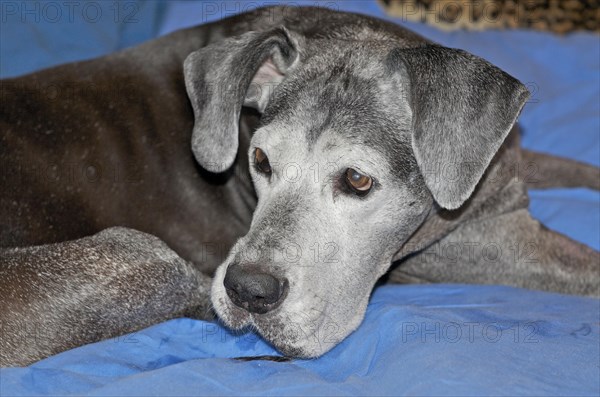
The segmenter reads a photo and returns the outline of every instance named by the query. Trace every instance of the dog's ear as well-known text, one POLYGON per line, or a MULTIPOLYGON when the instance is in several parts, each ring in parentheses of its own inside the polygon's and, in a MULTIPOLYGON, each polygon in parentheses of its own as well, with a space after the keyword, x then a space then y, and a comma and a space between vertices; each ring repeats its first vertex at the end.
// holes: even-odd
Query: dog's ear
POLYGON ((397 49, 391 52, 388 59, 393 70, 400 73, 402 82, 408 82, 406 95, 412 112, 412 148, 426 184, 438 204, 445 209, 455 209, 461 206, 471 195, 493 157, 506 137, 529 96, 527 89, 516 79, 482 59, 462 51, 434 45, 408 49, 397 49))
POLYGON ((187 92, 193 108, 195 121, 192 137, 192 150, 199 164, 210 172, 224 172, 234 163, 238 148, 238 124, 242 105, 253 107, 262 112, 266 106, 272 91, 298 59, 298 38, 282 27, 264 32, 250 32, 240 36, 226 39, 191 53, 184 62, 184 75, 187 92))

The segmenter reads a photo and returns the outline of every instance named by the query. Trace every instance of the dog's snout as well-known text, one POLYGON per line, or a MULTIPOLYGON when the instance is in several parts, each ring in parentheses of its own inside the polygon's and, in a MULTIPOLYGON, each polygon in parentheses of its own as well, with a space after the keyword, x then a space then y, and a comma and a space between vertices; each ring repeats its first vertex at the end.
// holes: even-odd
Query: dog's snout
POLYGON ((224 284, 227 294, 234 304, 251 312, 261 314, 269 312, 278 306, 285 299, 289 285, 287 279, 279 279, 263 271, 252 269, 246 269, 242 266, 238 264, 233 264, 228 267, 224 280, 224 284))

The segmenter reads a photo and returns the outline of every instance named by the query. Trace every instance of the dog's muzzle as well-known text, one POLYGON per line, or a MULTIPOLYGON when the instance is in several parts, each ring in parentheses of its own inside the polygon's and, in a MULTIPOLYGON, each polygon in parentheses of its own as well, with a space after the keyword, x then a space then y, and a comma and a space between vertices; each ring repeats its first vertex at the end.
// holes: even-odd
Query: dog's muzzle
POLYGON ((289 285, 288 280, 284 278, 280 279, 260 269, 254 268, 247 268, 238 264, 231 264, 228 267, 224 280, 224 285, 228 296, 235 305, 252 313, 263 314, 273 310, 277 307, 284 301, 289 289, 289 285))

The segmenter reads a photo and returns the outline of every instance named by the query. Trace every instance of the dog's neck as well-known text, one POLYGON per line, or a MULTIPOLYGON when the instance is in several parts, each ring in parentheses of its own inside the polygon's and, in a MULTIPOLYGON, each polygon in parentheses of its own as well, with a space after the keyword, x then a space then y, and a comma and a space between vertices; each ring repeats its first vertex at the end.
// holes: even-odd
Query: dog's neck
POLYGON ((443 209, 434 204, 425 220, 394 256, 393 261, 400 260, 411 254, 421 251, 443 238, 462 224, 496 216, 522 208, 527 208, 529 202, 525 184, 519 179, 518 174, 521 159, 519 141, 518 128, 515 126, 500 149, 495 156, 471 197, 460 208, 451 211, 443 209))

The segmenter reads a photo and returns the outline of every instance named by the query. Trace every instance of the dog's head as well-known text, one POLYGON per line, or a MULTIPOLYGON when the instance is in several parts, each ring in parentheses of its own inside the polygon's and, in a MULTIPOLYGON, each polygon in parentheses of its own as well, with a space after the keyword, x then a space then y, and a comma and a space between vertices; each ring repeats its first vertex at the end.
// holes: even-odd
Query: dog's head
POLYGON ((248 158, 259 201, 249 233, 236 243, 225 262, 218 268, 213 282, 212 301, 219 317, 233 329, 251 325, 286 355, 308 357, 321 355, 354 330, 362 320, 373 285, 388 270, 392 257, 423 221, 435 203, 441 208, 456 209, 467 200, 509 131, 529 94, 520 82, 481 59, 458 50, 431 45, 408 49, 395 47, 389 40, 306 39, 283 28, 262 32, 252 32, 203 48, 187 57, 184 69, 187 89, 196 117, 191 146, 199 163, 210 171, 221 172, 232 166, 238 149, 238 120, 242 106, 252 106, 262 113, 261 125, 252 138, 248 158), (443 174, 450 167, 454 170, 450 176, 443 174))

